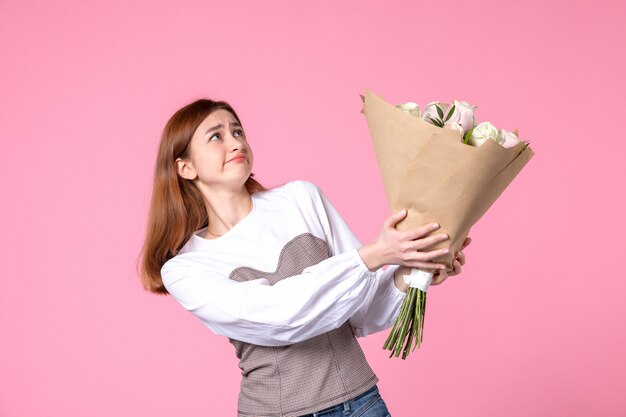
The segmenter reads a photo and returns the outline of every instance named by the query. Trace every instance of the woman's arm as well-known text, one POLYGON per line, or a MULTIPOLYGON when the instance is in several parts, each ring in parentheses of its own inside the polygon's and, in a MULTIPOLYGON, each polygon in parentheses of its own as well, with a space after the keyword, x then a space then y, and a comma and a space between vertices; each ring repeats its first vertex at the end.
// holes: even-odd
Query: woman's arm
POLYGON ((400 307, 407 293, 399 288, 395 278, 398 265, 389 265, 386 270, 382 268, 377 271, 377 289, 371 302, 368 306, 357 309, 353 314, 349 321, 354 333, 358 337, 363 337, 390 328, 393 324, 400 310, 400 307))
MULTIPOLYGON (((356 336, 361 337, 390 328, 398 314, 400 306, 407 292, 401 290, 405 284, 394 279, 394 274, 399 265, 388 265, 386 269, 380 268, 376 270, 376 290, 369 303, 364 303, 353 311, 349 321, 356 336)), ((365 248, 336 209, 321 190, 313 183, 301 181, 316 201, 318 215, 322 222, 332 254, 342 253, 357 248, 365 248)))
POLYGON ((201 322, 217 334, 245 342, 267 346, 280 346, 300 342, 339 327, 364 305, 369 305, 376 290, 377 273, 369 270, 356 249, 337 255, 304 269, 301 274, 285 278, 271 286, 265 278, 238 282, 204 269, 199 265, 187 264, 175 257, 166 262, 161 269, 161 276, 169 294, 185 308, 199 318, 201 322))

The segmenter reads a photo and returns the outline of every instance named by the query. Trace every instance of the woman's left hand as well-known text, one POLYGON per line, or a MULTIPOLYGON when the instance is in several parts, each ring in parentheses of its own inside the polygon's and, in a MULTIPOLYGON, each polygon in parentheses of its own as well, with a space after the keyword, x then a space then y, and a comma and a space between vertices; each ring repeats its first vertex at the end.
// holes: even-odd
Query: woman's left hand
MULTIPOLYGON (((451 271, 445 270, 438 270, 434 274, 430 285, 438 285, 445 281, 448 277, 460 274, 462 265, 466 263, 465 254, 461 251, 471 243, 471 238, 467 237, 460 250, 455 253, 455 259, 453 262, 453 268, 451 271)), ((394 276, 396 286, 402 291, 406 293, 409 287, 404 280, 403 275, 410 275, 412 268, 404 266, 399 266, 394 276)))
POLYGON ((449 271, 447 270, 440 270, 435 273, 432 280, 431 285, 438 285, 442 283, 450 276, 454 276, 460 274, 461 270, 461 266, 465 264, 465 254, 461 251, 471 243, 471 238, 467 237, 459 251, 455 252, 455 259, 453 262, 453 269, 449 271))

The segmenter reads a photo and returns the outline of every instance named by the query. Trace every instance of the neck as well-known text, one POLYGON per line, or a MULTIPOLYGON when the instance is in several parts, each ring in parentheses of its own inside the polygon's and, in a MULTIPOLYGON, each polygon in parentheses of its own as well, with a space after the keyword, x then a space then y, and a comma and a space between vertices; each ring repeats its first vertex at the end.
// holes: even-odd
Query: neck
POLYGON ((207 198, 207 207, 208 225, 206 238, 210 239, 218 237, 226 233, 250 213, 253 206, 252 197, 244 187, 243 190, 235 194, 223 193, 219 195, 212 195, 207 198))

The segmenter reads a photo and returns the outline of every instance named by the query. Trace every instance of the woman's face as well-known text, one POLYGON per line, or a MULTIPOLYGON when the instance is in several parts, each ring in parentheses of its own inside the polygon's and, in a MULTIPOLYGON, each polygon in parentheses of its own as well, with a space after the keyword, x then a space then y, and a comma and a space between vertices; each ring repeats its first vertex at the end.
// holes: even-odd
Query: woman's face
POLYGON ((252 170, 253 160, 252 151, 247 142, 243 128, 232 114, 228 110, 219 109, 212 112, 197 128, 190 142, 190 164, 185 169, 185 178, 194 179, 196 173, 201 183, 209 187, 223 185, 229 185, 236 188, 242 186, 248 178, 252 170))

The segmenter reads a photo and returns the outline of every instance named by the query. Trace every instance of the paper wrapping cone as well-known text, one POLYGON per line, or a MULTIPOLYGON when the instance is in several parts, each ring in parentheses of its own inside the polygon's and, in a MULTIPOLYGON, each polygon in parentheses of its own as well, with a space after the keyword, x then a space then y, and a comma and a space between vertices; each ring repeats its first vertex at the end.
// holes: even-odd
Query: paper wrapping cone
POLYGON ((415 228, 436 221, 442 226, 432 234, 448 233, 451 238, 424 249, 429 251, 449 247, 451 253, 431 260, 436 263, 444 263, 451 269, 455 252, 460 249, 471 228, 497 199, 534 155, 532 149, 521 143, 511 148, 505 148, 490 139, 477 148, 463 143, 460 133, 455 130, 440 128, 391 105, 369 91, 365 91, 363 111, 366 117, 384 187, 392 213, 407 208, 409 214, 395 227, 402 231, 415 228))

